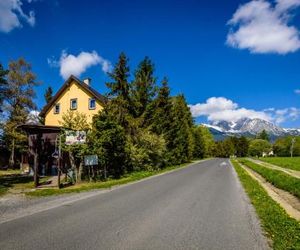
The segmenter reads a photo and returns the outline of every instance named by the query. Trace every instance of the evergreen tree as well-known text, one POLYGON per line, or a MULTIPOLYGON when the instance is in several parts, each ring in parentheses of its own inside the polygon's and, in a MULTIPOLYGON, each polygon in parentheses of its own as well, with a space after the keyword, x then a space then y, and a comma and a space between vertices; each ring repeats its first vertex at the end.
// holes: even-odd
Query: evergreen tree
POLYGON ((193 139, 192 132, 193 120, 188 106, 183 95, 180 95, 173 98, 172 103, 172 122, 169 131, 167 131, 165 136, 167 145, 167 157, 170 163, 175 164, 180 164, 191 160, 193 152, 193 139))
POLYGON ((206 153, 205 141, 204 136, 202 132, 201 126, 197 126, 193 128, 194 144, 194 148, 193 157, 195 158, 199 158, 201 159, 205 157, 206 153))
POLYGON ((3 112, 3 107, 2 107, 4 99, 5 99, 6 95, 7 81, 6 77, 9 71, 8 70, 4 70, 4 69, 1 63, 0 64, 0 112, 3 112))
POLYGON ((37 84, 35 74, 31 70, 31 65, 21 58, 16 61, 11 61, 9 64, 9 71, 7 79, 6 96, 4 100, 6 106, 5 111, 8 115, 8 119, 4 127, 5 138, 6 144, 10 152, 10 158, 9 162, 12 167, 15 163, 15 151, 23 151, 26 144, 26 135, 21 131, 17 129, 17 126, 25 123, 30 110, 37 108, 33 100, 35 96, 34 88, 37 84))
POLYGON ((47 104, 50 102, 53 96, 53 91, 50 85, 46 90, 44 96, 46 103, 47 104))
POLYGON ((223 142, 224 152, 224 156, 222 157, 228 158, 233 155, 234 155, 235 151, 235 148, 233 143, 232 140, 228 139, 225 139, 223 142))
POLYGON ((140 117, 145 111, 147 107, 151 102, 155 94, 156 90, 155 84, 156 80, 154 76, 154 65, 151 60, 147 57, 144 58, 144 59, 139 65, 136 71, 135 72, 135 78, 132 85, 132 98, 134 109, 134 113, 135 117, 140 117))
POLYGON ((211 157, 213 154, 213 152, 215 144, 214 138, 213 136, 207 127, 203 126, 200 126, 203 137, 204 142, 205 146, 205 152, 204 157, 211 157))
POLYGON ((249 147, 249 143, 248 139, 244 136, 243 136, 239 138, 238 139, 238 140, 236 148, 236 153, 237 157, 246 157, 248 154, 249 147))
POLYGON ((108 174, 115 178, 120 178, 124 173, 126 169, 127 156, 126 147, 126 136, 124 128, 120 125, 119 125, 111 114, 109 110, 105 109, 103 111, 94 117, 93 122, 94 120, 93 126, 94 125, 92 134, 93 140, 93 145, 94 151, 98 156, 99 161, 100 159, 100 164, 105 170, 108 174))
POLYGON ((257 139, 262 139, 263 140, 270 141, 269 135, 268 134, 264 128, 257 136, 257 139))
POLYGON ((124 53, 121 53, 118 61, 114 67, 113 71, 110 73, 108 73, 109 77, 114 81, 110 82, 105 83, 110 90, 111 91, 107 94, 108 96, 109 97, 115 97, 129 102, 130 98, 129 96, 130 86, 128 82, 129 74, 130 70, 128 64, 128 59, 124 53))
POLYGON ((113 113, 113 118, 114 116, 116 122, 123 126, 127 130, 129 130, 131 109, 130 89, 130 85, 128 81, 129 76, 129 72, 128 59, 124 53, 121 53, 118 61, 114 67, 113 71, 108 75, 113 81, 106 83, 106 84, 109 89, 109 91, 107 95, 110 99, 110 101, 107 105, 110 113, 113 113))
POLYGON ((155 100, 150 104, 149 104, 145 113, 145 121, 146 125, 150 128, 151 131, 159 135, 164 134, 170 129, 172 121, 172 103, 170 97, 170 91, 167 78, 162 79, 162 85, 159 89, 158 94, 155 100))

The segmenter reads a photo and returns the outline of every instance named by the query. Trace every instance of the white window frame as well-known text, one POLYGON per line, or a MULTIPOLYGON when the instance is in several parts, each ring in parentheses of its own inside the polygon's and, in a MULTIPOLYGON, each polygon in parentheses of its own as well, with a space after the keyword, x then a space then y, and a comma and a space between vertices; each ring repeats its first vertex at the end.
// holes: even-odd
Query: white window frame
POLYGON ((77 110, 78 106, 78 102, 77 98, 73 98, 71 99, 70 100, 70 110, 77 110), (76 106, 74 109, 72 106, 72 102, 75 101, 76 102, 76 106))
POLYGON ((89 98, 88 105, 89 110, 93 110, 96 109, 96 99, 94 98, 89 98), (94 101, 95 105, 94 107, 91 107, 91 101, 94 101))

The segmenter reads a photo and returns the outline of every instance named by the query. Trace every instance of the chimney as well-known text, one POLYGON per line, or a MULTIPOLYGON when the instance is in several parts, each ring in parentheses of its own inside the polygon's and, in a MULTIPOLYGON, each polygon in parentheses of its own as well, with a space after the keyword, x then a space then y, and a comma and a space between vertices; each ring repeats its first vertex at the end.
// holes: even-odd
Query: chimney
POLYGON ((83 80, 84 83, 88 85, 90 85, 91 81, 91 78, 87 78, 83 80))

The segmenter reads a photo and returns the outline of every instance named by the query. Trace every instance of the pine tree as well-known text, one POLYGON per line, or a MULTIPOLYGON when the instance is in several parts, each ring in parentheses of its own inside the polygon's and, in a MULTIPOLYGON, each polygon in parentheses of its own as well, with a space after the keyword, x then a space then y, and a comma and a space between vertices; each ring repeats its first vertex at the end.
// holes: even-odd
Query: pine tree
POLYGON ((110 100, 107 109, 109 109, 116 121, 120 124, 127 130, 129 130, 131 109, 130 89, 130 85, 128 81, 129 76, 129 72, 128 59, 124 53, 121 53, 118 61, 114 67, 113 71, 109 75, 112 81, 107 83, 106 84, 109 89, 107 95, 110 100))
POLYGON ((264 128, 257 136, 257 139, 262 139, 263 140, 270 141, 269 135, 268 134, 264 128))
POLYGON ((3 107, 2 107, 4 99, 5 99, 6 95, 7 81, 6 77, 8 73, 8 70, 4 70, 4 69, 1 63, 0 64, 0 112, 3 112, 3 107))
POLYGON ((109 77, 114 81, 110 82, 105 83, 110 90, 111 91, 107 94, 108 96, 109 97, 123 98, 125 101, 129 101, 129 96, 130 86, 128 82, 129 74, 130 70, 128 65, 128 61, 129 61, 127 57, 124 53, 121 53, 118 61, 114 67, 113 71, 110 73, 108 73, 109 77))
POLYGON ((156 90, 155 84, 156 80, 154 76, 154 65, 151 60, 147 57, 144 58, 144 59, 139 65, 136 71, 135 72, 135 78, 132 85, 132 99, 134 107, 134 113, 135 117, 140 117, 145 111, 147 107, 152 100, 155 94, 156 90))
POLYGON ((243 136, 238 139, 238 143, 236 149, 236 153, 238 157, 246 157, 248 154, 249 146, 249 142, 247 138, 243 136))
POLYGON ((155 100, 150 104, 149 104, 145 113, 145 123, 148 128, 153 132, 159 135, 164 134, 170 129, 172 121, 172 104, 170 96, 170 89, 168 85, 168 81, 166 77, 162 81, 162 85, 159 89, 158 94, 155 100))
POLYGON ((50 85, 46 90, 44 96, 46 103, 47 104, 50 102, 53 97, 53 91, 50 85))
POLYGON ((35 74, 31 70, 31 65, 21 58, 16 61, 11 61, 9 64, 9 71, 7 79, 7 85, 6 92, 7 96, 4 101, 6 104, 6 108, 5 110, 8 116, 4 129, 6 143, 10 151, 10 158, 9 162, 10 166, 13 166, 15 162, 15 150, 22 151, 26 143, 26 135, 22 132, 17 129, 17 126, 25 123, 30 110, 37 108, 33 100, 35 93, 34 88, 37 84, 35 74))
POLYGON ((191 160, 193 152, 192 128, 193 124, 193 120, 188 106, 183 95, 180 95, 173 98, 172 103, 172 123, 170 128, 167 132, 165 136, 167 145, 167 157, 170 163, 175 164, 180 164, 191 160))
POLYGON ((194 147, 193 156, 195 158, 202 158, 206 157, 207 154, 205 136, 202 130, 202 126, 197 126, 193 128, 194 143, 194 147))

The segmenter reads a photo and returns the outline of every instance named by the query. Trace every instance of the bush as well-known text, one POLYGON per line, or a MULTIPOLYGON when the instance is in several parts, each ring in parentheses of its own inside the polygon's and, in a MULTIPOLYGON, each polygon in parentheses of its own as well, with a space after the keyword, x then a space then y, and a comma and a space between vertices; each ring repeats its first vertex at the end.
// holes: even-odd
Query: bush
POLYGON ((252 156, 257 156, 259 157, 263 155, 263 153, 269 153, 271 151, 272 147, 272 146, 268 141, 261 139, 254 139, 256 140, 251 141, 249 147, 249 154, 252 156))
POLYGON ((132 139, 128 137, 127 149, 129 152, 130 163, 132 166, 133 170, 157 170, 165 166, 164 157, 166 149, 165 141, 162 136, 157 135, 148 131, 142 130, 132 139))

